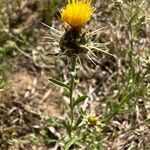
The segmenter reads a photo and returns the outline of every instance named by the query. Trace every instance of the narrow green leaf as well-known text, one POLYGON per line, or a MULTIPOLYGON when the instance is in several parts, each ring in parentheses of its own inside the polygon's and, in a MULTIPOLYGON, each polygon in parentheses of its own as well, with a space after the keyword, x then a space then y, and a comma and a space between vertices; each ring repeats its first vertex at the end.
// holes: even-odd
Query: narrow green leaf
POLYGON ((73 138, 70 139, 66 142, 64 146, 64 150, 69 150, 70 147, 75 143, 75 139, 73 138))
POLYGON ((74 70, 72 73, 71 71, 71 75, 76 81, 78 79, 77 74, 74 70))
POLYGON ((88 96, 81 96, 76 100, 74 101, 73 105, 74 107, 79 104, 79 103, 84 101, 87 97, 88 96))
POLYGON ((49 78, 48 80, 53 83, 57 85, 65 88, 70 89, 68 85, 67 85, 61 81, 53 78, 49 78))
POLYGON ((8 112, 4 109, 0 107, 0 113, 3 112, 1 113, 6 113, 8 112))
POLYGON ((67 121, 63 121, 61 122, 63 126, 67 131, 69 136, 70 134, 71 136, 71 128, 72 128, 69 122, 67 121))
POLYGON ((76 121, 75 125, 74 125, 73 129, 76 130, 77 127, 78 129, 79 124, 82 122, 83 118, 81 115, 76 121))
POLYGON ((49 52, 45 55, 50 56, 57 56, 61 54, 59 53, 53 53, 49 52))

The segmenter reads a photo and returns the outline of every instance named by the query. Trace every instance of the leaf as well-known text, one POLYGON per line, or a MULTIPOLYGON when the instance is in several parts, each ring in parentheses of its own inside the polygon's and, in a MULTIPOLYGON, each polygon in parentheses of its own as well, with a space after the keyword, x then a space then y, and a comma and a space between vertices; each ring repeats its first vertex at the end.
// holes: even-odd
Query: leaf
POLYGON ((76 100, 74 101, 73 105, 74 107, 79 104, 79 103, 84 101, 87 97, 88 96, 81 96, 76 100))
POLYGON ((65 121, 62 121, 63 128, 64 127, 67 131, 70 136, 71 134, 71 130, 72 126, 68 123, 70 122, 64 120, 65 121))
POLYGON ((66 88, 70 90, 69 86, 64 83, 61 81, 53 78, 49 78, 48 80, 53 83, 61 87, 62 87, 66 88))
POLYGON ((72 73, 71 71, 71 76, 76 80, 78 80, 78 77, 76 72, 74 70, 72 73))
POLYGON ((55 119, 57 118, 49 117, 47 120, 47 124, 50 126, 54 126, 59 124, 59 120, 55 119))
POLYGON ((49 52, 45 55, 48 56, 59 56, 61 54, 59 53, 53 53, 49 52))
POLYGON ((75 139, 73 138, 70 139, 66 142, 64 146, 64 150, 69 150, 70 147, 75 143, 75 139))
POLYGON ((0 107, 0 113, 5 113, 8 112, 4 109, 0 107))
POLYGON ((83 116, 80 116, 76 121, 75 125, 74 125, 73 129, 76 130, 77 127, 78 129, 78 125, 82 122, 83 118, 83 116))

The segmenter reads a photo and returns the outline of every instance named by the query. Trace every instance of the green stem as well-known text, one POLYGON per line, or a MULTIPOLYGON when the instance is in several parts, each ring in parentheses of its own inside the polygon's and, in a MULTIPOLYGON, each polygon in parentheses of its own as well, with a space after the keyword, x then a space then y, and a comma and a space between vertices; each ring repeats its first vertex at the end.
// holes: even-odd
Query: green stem
POLYGON ((129 61, 130 65, 130 69, 132 69, 133 62, 132 62, 133 48, 134 41, 133 34, 133 24, 132 26, 133 22, 132 18, 133 16, 133 0, 132 2, 131 14, 131 18, 129 26, 130 37, 129 46, 129 51, 130 49, 129 54, 129 59, 130 63, 129 61))
POLYGON ((133 48, 134 43, 133 30, 132 23, 130 26, 130 37, 131 35, 130 39, 129 50, 130 48, 129 55, 129 59, 130 63, 129 61, 130 65, 130 69, 132 69, 133 65, 133 60, 132 59, 133 55, 133 51, 134 47, 133 48))
MULTIPOLYGON (((70 113, 71 125, 70 123, 71 127, 70 136, 71 137, 72 130, 73 128, 74 114, 74 109, 73 105, 74 101, 73 97, 73 93, 75 85, 74 82, 75 84, 74 76, 71 74, 70 89, 70 96, 69 94, 70 100, 70 113)), ((74 73, 75 72, 76 60, 76 56, 73 56, 71 59, 71 73, 74 73)))

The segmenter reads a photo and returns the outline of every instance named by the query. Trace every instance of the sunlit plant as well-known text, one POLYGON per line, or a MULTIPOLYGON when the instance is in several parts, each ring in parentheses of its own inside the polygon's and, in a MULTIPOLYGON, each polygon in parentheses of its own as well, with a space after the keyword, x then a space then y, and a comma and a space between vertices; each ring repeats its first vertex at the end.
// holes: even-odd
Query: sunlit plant
MULTIPOLYGON (((133 61, 134 42, 137 35, 132 33, 138 29, 138 27, 134 25, 138 19, 138 12, 141 11, 137 8, 134 12, 134 7, 133 2, 129 1, 129 5, 131 2, 131 17, 126 21, 129 34, 129 43, 127 47, 128 48, 129 66, 128 71, 127 69, 126 74, 125 80, 129 81, 125 89, 126 82, 122 81, 119 85, 121 84, 121 88, 119 90, 118 97, 113 101, 111 98, 106 105, 106 113, 101 117, 94 114, 88 114, 82 107, 81 103, 87 99, 87 95, 78 96, 75 91, 75 87, 79 82, 76 70, 77 63, 80 62, 80 57, 85 57, 89 59, 94 63, 91 58, 91 55, 97 58, 94 52, 96 51, 105 53, 111 56, 117 58, 109 53, 95 46, 96 45, 92 40, 91 42, 91 37, 96 34, 99 30, 94 31, 90 31, 84 27, 90 19, 95 10, 91 5, 92 0, 68 0, 68 3, 64 9, 60 11, 60 18, 65 28, 65 32, 57 31, 59 30, 49 27, 54 32, 53 37, 50 37, 51 40, 57 42, 61 50, 57 53, 48 53, 51 55, 57 56, 57 58, 61 56, 66 56, 69 60, 70 68, 70 78, 69 82, 63 82, 54 78, 51 78, 48 80, 55 84, 64 88, 67 93, 69 100, 69 102, 66 102, 67 109, 66 110, 67 116, 62 122, 63 127, 67 130, 67 137, 64 137, 62 144, 63 144, 64 149, 69 149, 73 145, 78 145, 78 142, 84 141, 84 144, 92 149, 101 149, 102 144, 101 143, 105 136, 105 131, 110 130, 109 125, 110 122, 113 118, 121 113, 126 111, 124 106, 126 105, 130 106, 129 100, 135 98, 137 93, 141 90, 140 86, 145 76, 138 77, 138 73, 136 74, 133 61), (131 81, 135 81, 134 85, 131 81)), ((122 12, 122 8, 123 4, 119 2, 119 11, 122 12)))
MULTIPOLYGON (((53 82, 53 83, 65 88, 68 92, 69 98, 68 111, 67 120, 64 121, 63 124, 67 131, 69 139, 68 141, 75 140, 76 134, 75 136, 75 131, 87 123, 88 125, 88 122, 93 126, 97 125, 98 118, 94 114, 92 118, 91 116, 87 117, 85 112, 85 118, 89 118, 88 119, 84 119, 84 113, 82 109, 80 108, 81 113, 76 113, 76 109, 79 104, 84 101, 87 97, 86 95, 81 96, 77 97, 75 93, 75 87, 79 81, 77 76, 76 69, 77 62, 80 62, 80 57, 85 56, 91 60, 89 54, 90 53, 96 57, 94 53, 93 54, 93 50, 102 51, 93 45, 90 39, 90 34, 94 35, 96 33, 94 32, 90 32, 84 28, 84 27, 89 20, 90 20, 95 9, 91 5, 91 0, 68 0, 68 4, 66 6, 61 12, 61 19, 63 23, 67 26, 65 29, 65 33, 61 35, 59 43, 61 51, 57 54, 55 55, 59 56, 64 55, 69 58, 71 67, 70 74, 70 81, 67 85, 66 83, 59 80, 53 79, 55 78, 50 78, 49 81, 53 82)), ((54 30, 58 33, 60 32, 50 27, 50 29, 54 30)))

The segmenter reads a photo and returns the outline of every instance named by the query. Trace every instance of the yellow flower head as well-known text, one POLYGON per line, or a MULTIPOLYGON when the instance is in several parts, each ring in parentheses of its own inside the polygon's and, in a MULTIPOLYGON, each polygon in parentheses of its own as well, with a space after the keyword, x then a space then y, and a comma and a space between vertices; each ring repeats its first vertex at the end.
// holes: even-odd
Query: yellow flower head
POLYGON ((94 115, 90 115, 89 117, 88 115, 88 120, 89 124, 95 126, 93 125, 97 125, 97 124, 99 117, 98 117, 94 115))
POLYGON ((94 10, 91 6, 91 1, 93 0, 68 0, 68 3, 65 9, 62 11, 61 16, 62 21, 63 21, 70 25, 71 27, 76 28, 80 28, 86 24, 90 19, 94 11, 94 10))

